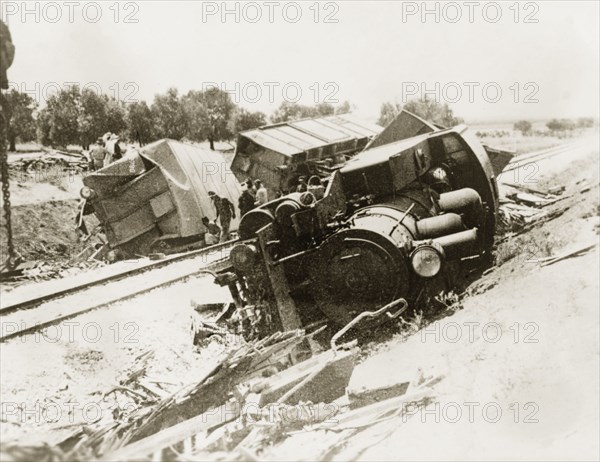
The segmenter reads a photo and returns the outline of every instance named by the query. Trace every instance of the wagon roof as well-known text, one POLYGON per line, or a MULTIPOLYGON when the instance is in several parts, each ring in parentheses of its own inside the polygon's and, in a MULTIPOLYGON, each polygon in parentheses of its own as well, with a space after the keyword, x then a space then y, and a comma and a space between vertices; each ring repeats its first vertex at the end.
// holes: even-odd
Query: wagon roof
POLYGON ((178 190, 192 192, 204 215, 213 208, 207 191, 213 191, 222 197, 226 197, 235 205, 241 192, 241 187, 230 170, 224 157, 221 153, 205 149, 197 146, 168 139, 164 139, 146 146, 138 151, 140 155, 160 167, 166 177, 178 190))
POLYGON ((270 150, 289 156, 293 156, 314 148, 360 139, 371 137, 379 133, 383 128, 362 120, 350 114, 343 114, 319 118, 296 120, 262 127, 240 133, 240 138, 246 138, 270 150))

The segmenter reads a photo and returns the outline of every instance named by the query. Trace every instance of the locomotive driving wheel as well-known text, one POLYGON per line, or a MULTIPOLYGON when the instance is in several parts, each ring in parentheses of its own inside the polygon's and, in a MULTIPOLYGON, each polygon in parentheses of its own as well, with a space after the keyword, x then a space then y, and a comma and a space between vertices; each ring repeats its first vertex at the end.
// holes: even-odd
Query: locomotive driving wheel
POLYGON ((316 301, 319 307, 331 321, 344 326, 361 312, 375 310, 401 296, 408 291, 408 272, 402 252, 387 237, 366 230, 352 229, 337 234, 323 244, 318 258, 314 261, 311 269, 316 301))

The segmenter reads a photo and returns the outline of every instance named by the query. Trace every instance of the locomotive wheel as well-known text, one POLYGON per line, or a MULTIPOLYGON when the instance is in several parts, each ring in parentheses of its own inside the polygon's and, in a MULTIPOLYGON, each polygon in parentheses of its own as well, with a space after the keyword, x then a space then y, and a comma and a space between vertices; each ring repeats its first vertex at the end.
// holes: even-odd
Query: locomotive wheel
POLYGON ((315 289, 315 297, 319 307, 331 321, 344 326, 361 312, 375 310, 408 292, 408 272, 404 256, 391 240, 380 234, 366 230, 352 229, 337 234, 326 241, 321 247, 318 258, 314 261, 311 270, 311 276, 315 289))
POLYGON ((268 224, 273 223, 275 219, 271 211, 264 208, 258 208, 250 210, 241 219, 238 230, 238 234, 242 240, 250 239, 256 237, 256 232, 268 224))

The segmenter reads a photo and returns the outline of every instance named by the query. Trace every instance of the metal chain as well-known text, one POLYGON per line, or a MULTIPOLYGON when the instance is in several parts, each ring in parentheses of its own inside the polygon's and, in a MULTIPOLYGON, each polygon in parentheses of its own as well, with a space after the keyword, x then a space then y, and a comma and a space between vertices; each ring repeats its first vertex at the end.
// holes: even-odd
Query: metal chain
POLYGON ((8 270, 12 270, 16 265, 16 255, 13 241, 11 215, 10 188, 9 181, 8 158, 7 145, 6 147, 7 137, 6 104, 4 96, 0 94, 0 173, 2 185, 3 209, 4 212, 5 226, 7 233, 7 241, 8 257, 5 264, 8 270))

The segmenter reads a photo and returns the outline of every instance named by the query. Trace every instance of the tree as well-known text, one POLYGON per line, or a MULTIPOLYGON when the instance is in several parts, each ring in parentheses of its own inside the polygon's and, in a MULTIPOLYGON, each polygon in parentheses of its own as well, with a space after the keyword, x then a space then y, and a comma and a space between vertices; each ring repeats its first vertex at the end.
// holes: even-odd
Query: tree
POLYGON ((8 124, 7 130, 7 134, 10 146, 9 151, 16 151, 16 139, 19 138, 21 142, 33 140, 36 136, 36 123, 33 114, 37 106, 36 102, 28 95, 13 89, 5 95, 8 109, 6 120, 8 124))
POLYGON ((338 105, 335 109, 335 114, 345 114, 351 112, 353 108, 350 102, 346 100, 338 105))
POLYGON ((435 100, 427 98, 422 99, 416 99, 408 101, 404 106, 404 109, 432 123, 446 127, 450 127, 455 126, 463 122, 462 118, 455 117, 452 110, 447 103, 441 103, 435 100))
POLYGON ((235 106, 229 94, 223 90, 214 87, 208 89, 203 92, 203 100, 205 111, 205 123, 206 137, 210 143, 210 149, 214 151, 214 141, 218 141, 231 139, 232 134, 228 127, 228 123, 235 108, 235 106))
POLYGON ((229 129, 231 133, 236 134, 240 132, 253 129, 261 126, 266 125, 266 115, 261 112, 251 112, 243 108, 237 108, 234 112, 229 122, 229 129))
POLYGON ((315 106, 316 117, 323 117, 330 116, 335 114, 335 107, 329 103, 320 103, 315 106))
POLYGON ((315 117, 318 115, 317 110, 313 107, 302 105, 295 103, 284 101, 273 113, 270 118, 272 123, 278 123, 305 118, 315 117))
POLYGON ((113 133, 120 134, 126 130, 127 126, 126 118, 127 112, 123 102, 112 97, 105 97, 106 111, 106 131, 109 131, 113 133))
POLYGON ((81 90, 76 86, 71 86, 60 90, 49 98, 46 106, 38 115, 38 138, 41 143, 53 146, 66 146, 70 144, 81 144, 85 150, 91 143, 108 131, 120 134, 127 126, 125 118, 126 114, 125 108, 122 102, 106 95, 100 95, 90 89, 81 90))
POLYGON ((204 105, 204 99, 202 91, 192 90, 182 97, 182 106, 187 122, 187 128, 186 137, 191 140, 196 141, 204 141, 206 138, 206 133, 207 131, 205 126, 207 118, 206 109, 204 105))
POLYGON ((135 102, 128 105, 126 119, 128 137, 132 140, 136 140, 140 145, 144 145, 152 140, 154 135, 153 114, 151 110, 145 101, 135 102))
POLYGON ((594 118, 590 117, 582 117, 577 119, 577 127, 580 128, 589 128, 594 126, 594 118))
POLYGON ((382 104, 380 111, 380 116, 377 123, 382 126, 386 126, 404 109, 432 123, 446 127, 450 127, 462 123, 462 119, 454 116, 452 109, 445 103, 443 104, 431 99, 425 98, 423 99, 416 99, 408 101, 403 108, 399 103, 386 102, 382 104))
POLYGON ((400 104, 388 102, 384 102, 380 109, 380 115, 378 121, 377 120, 378 125, 385 127, 400 113, 402 109, 400 104))
POLYGON ((126 112, 123 103, 112 97, 101 95, 90 89, 84 89, 81 93, 79 102, 78 129, 80 136, 80 142, 84 149, 88 149, 90 144, 95 141, 98 137, 107 132, 120 133, 124 131, 127 125, 125 120, 126 112))
POLYGON ((50 133, 51 129, 51 115, 47 108, 43 108, 38 114, 37 119, 37 125, 36 136, 39 143, 43 145, 51 145, 50 133))
POLYGON ((90 89, 84 89, 80 95, 79 112, 77 121, 80 141, 85 150, 101 135, 107 131, 107 113, 106 100, 94 91, 90 89))
POLYGON ((514 130, 520 131, 523 135, 525 135, 531 132, 532 126, 531 122, 530 122, 526 120, 522 120, 517 122, 513 125, 514 130))
POLYGON ((154 101, 151 107, 152 117, 154 121, 156 130, 156 135, 160 138, 170 138, 178 140, 186 136, 188 129, 188 120, 181 101, 178 95, 178 90, 170 87, 164 95, 155 95, 154 101))
POLYGON ((572 130, 575 128, 575 124, 572 120, 568 119, 551 119, 545 126, 552 132, 562 132, 572 130))
POLYGON ((308 106, 284 101, 274 112, 271 116, 270 119, 272 123, 278 123, 285 122, 307 118, 324 117, 330 116, 336 114, 343 114, 351 111, 351 106, 349 102, 345 101, 336 107, 329 103, 320 103, 314 106, 308 106))
POLYGON ((60 90, 54 95, 50 96, 47 102, 47 106, 40 112, 39 118, 41 121, 38 132, 39 139, 41 143, 53 146, 61 146, 65 147, 69 144, 76 144, 80 142, 80 136, 78 124, 78 119, 80 112, 80 98, 81 94, 78 86, 70 86, 60 90))

